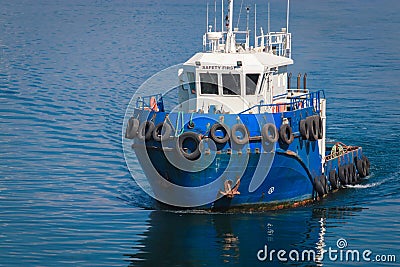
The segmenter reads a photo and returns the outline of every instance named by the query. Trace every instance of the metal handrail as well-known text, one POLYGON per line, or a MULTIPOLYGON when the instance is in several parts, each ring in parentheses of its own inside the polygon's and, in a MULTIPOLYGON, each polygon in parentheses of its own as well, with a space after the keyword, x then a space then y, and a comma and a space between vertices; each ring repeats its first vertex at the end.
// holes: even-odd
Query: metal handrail
POLYGON ((136 99, 136 108, 141 109, 151 109, 150 102, 150 101, 153 96, 156 100, 157 106, 159 110, 163 112, 164 110, 163 95, 160 93, 154 95, 140 96, 136 99))
POLYGON ((258 104, 253 106, 238 113, 238 114, 242 114, 251 110, 255 108, 258 108, 258 113, 260 113, 262 107, 279 108, 280 111, 283 105, 283 109, 286 109, 286 111, 293 111, 299 109, 308 107, 312 107, 314 108, 316 112, 320 112, 320 100, 321 98, 325 99, 325 94, 323 90, 320 90, 315 92, 307 93, 291 98, 289 103, 264 104, 258 104))

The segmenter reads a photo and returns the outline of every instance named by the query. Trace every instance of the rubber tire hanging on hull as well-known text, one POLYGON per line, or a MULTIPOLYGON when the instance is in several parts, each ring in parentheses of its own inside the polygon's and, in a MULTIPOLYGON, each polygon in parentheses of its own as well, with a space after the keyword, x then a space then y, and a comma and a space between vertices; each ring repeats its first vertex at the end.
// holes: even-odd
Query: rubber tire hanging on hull
POLYGON ((365 156, 363 156, 362 159, 358 159, 356 162, 357 170, 359 174, 360 178, 363 178, 369 175, 369 166, 370 164, 368 158, 365 156))
POLYGON ((232 126, 231 131, 231 137, 233 142, 239 145, 243 145, 249 142, 249 133, 247 127, 243 124, 236 124, 232 126), (242 134, 242 138, 239 138, 239 136, 235 134, 238 132, 239 132, 242 134))
POLYGON ((320 181, 319 177, 318 176, 314 178, 314 187, 315 191, 319 194, 317 195, 322 198, 324 196, 324 192, 325 190, 321 182, 320 181))
POLYGON ((299 129, 301 136, 303 140, 308 140, 309 138, 309 129, 307 119, 302 119, 299 124, 299 129))
POLYGON ((264 125, 262 129, 262 135, 263 141, 268 143, 270 144, 274 143, 278 141, 279 137, 278 131, 276 127, 273 123, 268 123, 264 125), (271 133, 273 134, 270 134, 271 133))
POLYGON ((320 181, 324 189, 324 194, 327 194, 328 192, 328 184, 325 176, 323 175, 320 176, 320 181))
POLYGON ((229 139, 229 128, 227 125, 220 123, 216 123, 211 127, 210 132, 210 136, 213 141, 219 144, 223 144, 227 142, 229 139), (216 135, 216 133, 218 130, 222 131, 224 133, 224 137, 222 137, 222 138, 216 135))
POLYGON ((331 170, 329 174, 329 178, 330 184, 332 189, 335 190, 339 188, 338 174, 337 174, 336 170, 331 170))
POLYGON ((347 185, 348 183, 348 177, 347 170, 346 166, 340 166, 338 170, 338 174, 340 181, 342 185, 347 185))
POLYGON ((144 121, 139 127, 137 137, 141 140, 149 141, 151 139, 152 135, 152 133, 155 127, 153 122, 151 121, 144 121))
POLYGON ((170 125, 168 123, 164 122, 159 122, 155 127, 152 134, 154 140, 158 142, 164 141, 169 139, 172 129, 170 125))
POLYGON ((293 134, 292 129, 289 124, 282 124, 280 128, 279 135, 281 140, 284 144, 289 145, 293 142, 294 138, 293 134))
POLYGON ((189 160, 193 160, 197 159, 200 155, 201 153, 199 148, 200 142, 199 135, 193 132, 185 132, 177 138, 177 151, 187 159, 189 160), (189 153, 184 149, 184 142, 189 139, 193 139, 191 140, 194 141, 195 145, 195 149, 189 153))
POLYGON ((314 141, 318 140, 318 123, 314 116, 309 116, 311 117, 307 117, 306 120, 308 126, 309 138, 310 141, 314 141))
POLYGON ((128 121, 125 136, 125 138, 129 139, 133 139, 137 136, 138 128, 139 130, 139 125, 140 123, 138 119, 131 117, 128 121))
POLYGON ((322 139, 323 137, 323 124, 322 119, 319 115, 315 115, 316 119, 318 122, 318 139, 322 139))

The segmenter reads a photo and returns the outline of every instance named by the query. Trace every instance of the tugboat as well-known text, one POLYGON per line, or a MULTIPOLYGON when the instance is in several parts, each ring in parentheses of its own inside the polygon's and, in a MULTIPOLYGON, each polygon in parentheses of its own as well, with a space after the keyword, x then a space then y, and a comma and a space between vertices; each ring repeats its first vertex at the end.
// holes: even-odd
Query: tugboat
POLYGON ((203 37, 203 50, 185 62, 178 72, 177 99, 167 99, 163 91, 157 94, 138 97, 124 124, 125 140, 133 150, 145 174, 154 198, 168 206, 212 210, 223 210, 240 208, 261 209, 275 209, 299 205, 323 198, 327 194, 360 182, 362 178, 368 176, 370 164, 361 147, 326 142, 326 98, 323 90, 311 91, 306 88, 306 73, 303 79, 303 88, 300 88, 301 76, 297 76, 297 88, 291 89, 291 76, 287 68, 294 63, 291 57, 292 34, 288 32, 289 20, 289 0, 287 8, 287 26, 280 31, 264 34, 262 28, 259 37, 255 32, 254 44, 250 47, 250 30, 241 31, 233 26, 233 0, 228 0, 228 14, 225 19, 225 30, 218 31, 210 25, 203 37), (167 109, 166 101, 178 101, 173 109, 167 109))

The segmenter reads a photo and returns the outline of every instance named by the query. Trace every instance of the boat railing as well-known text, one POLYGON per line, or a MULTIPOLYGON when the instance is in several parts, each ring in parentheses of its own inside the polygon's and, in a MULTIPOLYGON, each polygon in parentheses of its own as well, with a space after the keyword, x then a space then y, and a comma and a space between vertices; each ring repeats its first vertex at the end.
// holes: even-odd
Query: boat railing
POLYGON ((329 155, 328 153, 325 157, 325 161, 327 161, 344 156, 346 154, 356 151, 360 149, 360 147, 356 146, 351 146, 345 145, 345 144, 340 142, 336 142, 330 149, 330 151, 328 150, 329 155))
POLYGON ((320 91, 306 93, 290 98, 290 102, 283 103, 265 104, 258 104, 251 107, 240 112, 239 115, 248 112, 253 112, 254 109, 256 112, 261 113, 266 110, 270 111, 272 113, 276 113, 292 111, 305 108, 312 107, 316 112, 320 112, 321 108, 320 101, 325 98, 325 94, 323 90, 318 90, 320 91))
POLYGON ((271 52, 276 55, 290 58, 291 56, 291 33, 287 33, 285 28, 282 32, 271 32, 267 34, 259 36, 257 36, 257 40, 256 47, 259 46, 267 52, 271 52))
POLYGON ((164 106, 163 97, 161 93, 157 93, 159 94, 144 96, 139 96, 136 100, 136 108, 139 109, 145 110, 162 111, 163 113, 164 109, 164 106))

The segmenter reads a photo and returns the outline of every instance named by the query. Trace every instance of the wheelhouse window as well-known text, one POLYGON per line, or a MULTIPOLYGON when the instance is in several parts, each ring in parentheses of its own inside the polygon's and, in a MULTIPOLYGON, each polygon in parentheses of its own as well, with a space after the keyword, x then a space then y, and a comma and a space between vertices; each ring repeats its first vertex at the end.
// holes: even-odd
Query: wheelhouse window
POLYGON ((218 95, 218 78, 217 74, 205 73, 200 73, 200 80, 201 90, 201 94, 213 94, 218 95))
POLYGON ((222 74, 222 78, 223 92, 224 95, 240 95, 241 93, 240 75, 238 74, 222 74))
POLYGON ((246 95, 255 95, 258 81, 259 79, 260 74, 246 74, 246 95))
POLYGON ((192 94, 196 94, 195 77, 195 76, 193 72, 187 72, 187 74, 189 86, 190 89, 192 94))

